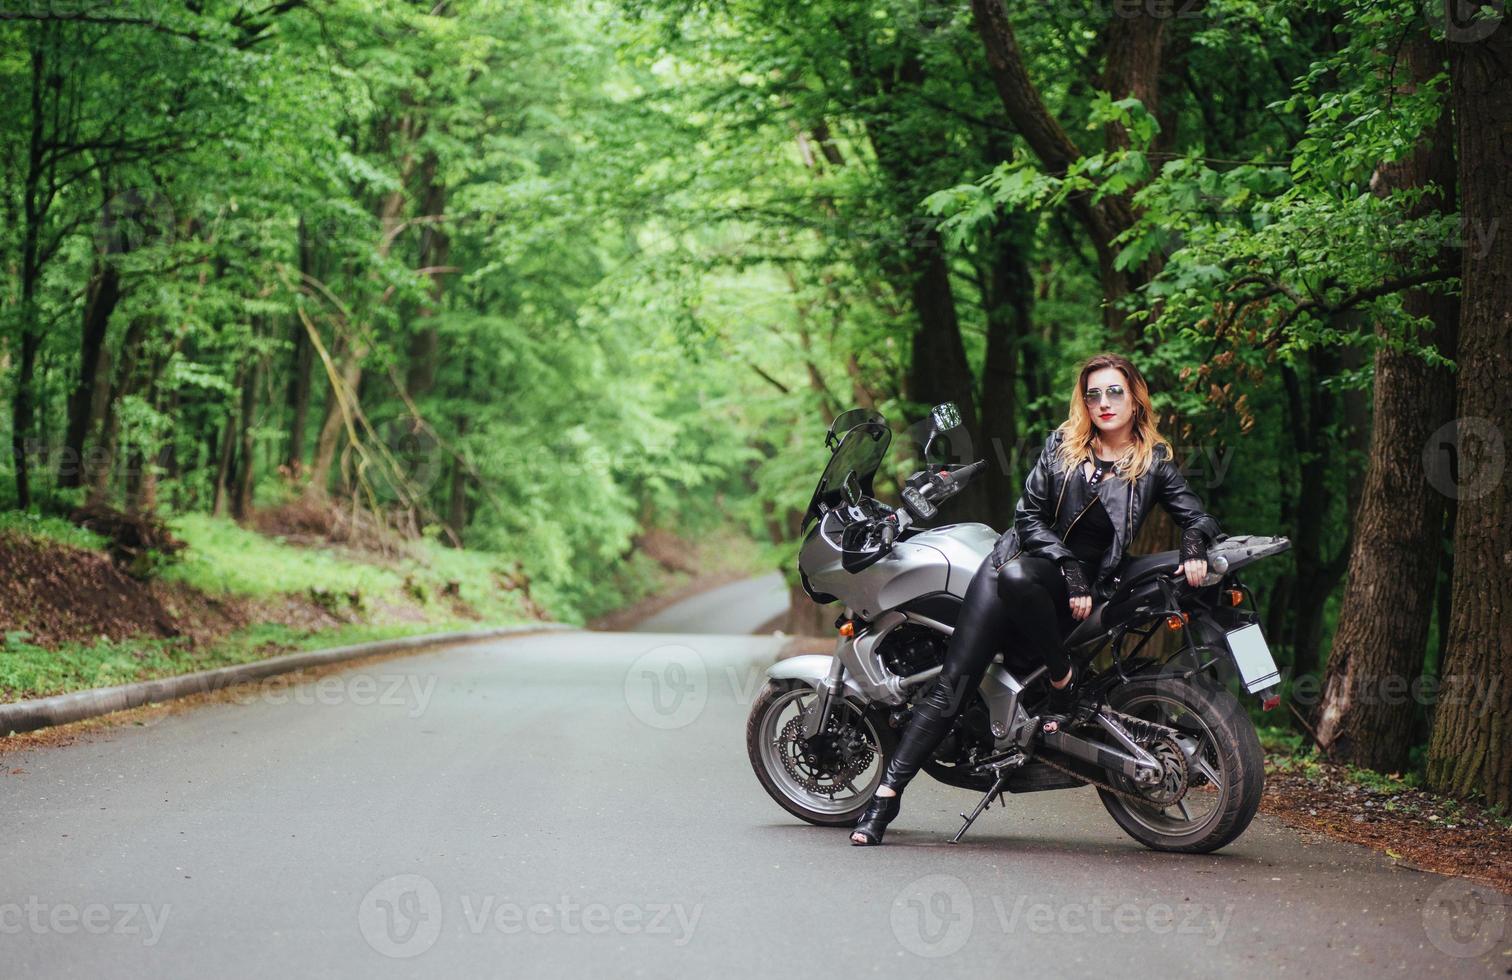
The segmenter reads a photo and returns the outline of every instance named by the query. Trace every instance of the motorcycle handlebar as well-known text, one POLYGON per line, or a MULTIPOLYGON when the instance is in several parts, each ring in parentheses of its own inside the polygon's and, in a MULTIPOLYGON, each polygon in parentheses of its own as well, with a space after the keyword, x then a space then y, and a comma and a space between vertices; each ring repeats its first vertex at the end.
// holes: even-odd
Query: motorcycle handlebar
POLYGON ((986 460, 979 460, 952 474, 952 479, 959 483, 964 483, 969 481, 987 468, 987 464, 986 460))
POLYGON ((931 485, 938 487, 943 493, 938 496, 948 496, 956 492, 979 473, 986 469, 987 464, 986 460, 979 460, 954 471, 941 471, 937 477, 938 482, 931 485))

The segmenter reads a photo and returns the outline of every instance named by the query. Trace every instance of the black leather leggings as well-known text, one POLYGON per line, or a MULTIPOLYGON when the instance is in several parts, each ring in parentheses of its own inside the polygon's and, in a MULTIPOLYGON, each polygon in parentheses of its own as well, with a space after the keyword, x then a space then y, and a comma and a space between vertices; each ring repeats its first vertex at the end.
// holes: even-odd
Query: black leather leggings
POLYGON ((995 573, 989 559, 982 563, 970 584, 937 681, 914 705, 912 716, 886 768, 882 782, 900 793, 935 751, 963 707, 968 704, 998 650, 1006 650, 1010 662, 1047 666, 1049 677, 1059 680, 1071 668, 1062 641, 1074 626, 1065 580, 1056 562, 1046 558, 1020 555, 995 573))

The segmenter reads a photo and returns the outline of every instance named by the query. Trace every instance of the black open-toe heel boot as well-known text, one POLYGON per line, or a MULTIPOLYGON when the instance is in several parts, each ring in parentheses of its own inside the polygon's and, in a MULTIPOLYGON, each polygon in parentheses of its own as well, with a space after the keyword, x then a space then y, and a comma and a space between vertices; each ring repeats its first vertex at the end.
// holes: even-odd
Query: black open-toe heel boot
POLYGON ((858 822, 852 834, 859 833, 865 837, 865 841, 852 840, 852 845, 865 846, 881 844, 887 826, 900 812, 901 794, 890 797, 874 796, 858 822))

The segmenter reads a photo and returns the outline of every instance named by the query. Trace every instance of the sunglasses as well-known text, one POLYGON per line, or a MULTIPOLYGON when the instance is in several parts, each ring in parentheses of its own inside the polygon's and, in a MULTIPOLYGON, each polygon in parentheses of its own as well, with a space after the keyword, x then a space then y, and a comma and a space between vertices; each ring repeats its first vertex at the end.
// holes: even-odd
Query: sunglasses
POLYGON ((1083 394, 1084 402, 1090 405, 1094 405, 1100 402, 1104 395, 1110 404, 1120 404, 1126 396, 1126 390, 1120 385, 1110 385, 1103 389, 1089 388, 1083 394))

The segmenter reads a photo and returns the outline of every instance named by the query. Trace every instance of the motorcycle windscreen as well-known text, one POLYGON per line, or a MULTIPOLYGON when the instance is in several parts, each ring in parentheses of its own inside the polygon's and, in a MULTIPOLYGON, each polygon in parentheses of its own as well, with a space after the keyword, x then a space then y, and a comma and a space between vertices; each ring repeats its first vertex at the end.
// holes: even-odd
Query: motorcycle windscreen
POLYGON ((844 499, 843 486, 848 474, 854 472, 863 494, 869 496, 873 494, 873 480, 884 459, 892 437, 890 429, 881 421, 868 421, 854 427, 845 433, 819 480, 802 522, 804 529, 813 520, 839 505, 844 499))

